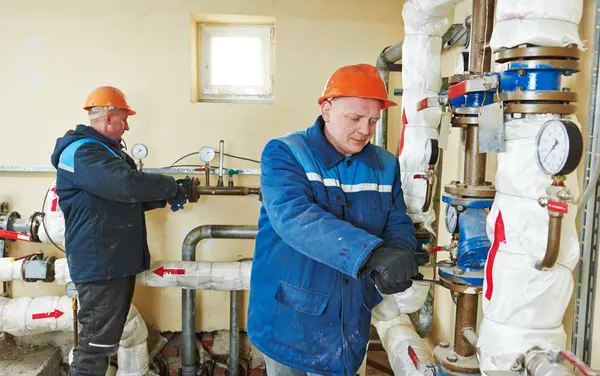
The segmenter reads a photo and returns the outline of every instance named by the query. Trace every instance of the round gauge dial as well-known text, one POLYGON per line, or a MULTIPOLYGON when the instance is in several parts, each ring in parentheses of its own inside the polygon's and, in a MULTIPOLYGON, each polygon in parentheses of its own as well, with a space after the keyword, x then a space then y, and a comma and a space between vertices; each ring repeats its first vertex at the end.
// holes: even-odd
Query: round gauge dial
POLYGON ((65 290, 65 294, 70 298, 76 297, 74 296, 78 294, 77 293, 76 287, 74 283, 74 282, 71 281, 66 285, 65 290))
POLYGON ((137 160, 141 160, 147 157, 148 153, 148 151, 147 147, 143 144, 137 144, 133 146, 132 150, 132 154, 133 158, 137 160))
POLYGON ((436 139, 429 139, 427 143, 426 142, 425 153, 425 158, 428 162, 429 165, 434 165, 437 163, 439 156, 439 151, 438 140, 436 139))
POLYGON ((445 223, 448 233, 454 234, 454 233, 458 232, 458 211, 456 207, 451 205, 447 205, 446 210, 445 223))
POLYGON ((199 154, 200 158, 203 162, 208 163, 212 161, 215 157, 215 150, 209 147, 205 147, 200 148, 199 154))
POLYGON ((581 133, 576 124, 570 121, 556 119, 545 122, 538 132, 536 140, 536 155, 538 165, 543 172, 550 175, 567 175, 574 171, 581 159, 583 151, 583 141, 581 133))

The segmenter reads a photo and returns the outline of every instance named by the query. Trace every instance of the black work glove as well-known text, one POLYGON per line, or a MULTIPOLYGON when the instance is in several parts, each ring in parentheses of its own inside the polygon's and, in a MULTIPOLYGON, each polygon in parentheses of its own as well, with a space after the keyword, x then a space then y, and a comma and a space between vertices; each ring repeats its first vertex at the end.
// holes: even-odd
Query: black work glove
POLYGON ((187 190, 183 185, 179 184, 177 184, 177 190, 176 194, 172 199, 168 200, 167 201, 171 207, 171 210, 174 212, 180 209, 183 209, 183 205, 187 200, 187 190))
POLYGON ((364 264, 361 270, 361 275, 371 273, 376 286, 381 293, 386 294, 392 294, 404 291, 413 285, 411 279, 419 274, 418 265, 412 252, 385 246, 381 246, 373 251, 369 258, 364 264))

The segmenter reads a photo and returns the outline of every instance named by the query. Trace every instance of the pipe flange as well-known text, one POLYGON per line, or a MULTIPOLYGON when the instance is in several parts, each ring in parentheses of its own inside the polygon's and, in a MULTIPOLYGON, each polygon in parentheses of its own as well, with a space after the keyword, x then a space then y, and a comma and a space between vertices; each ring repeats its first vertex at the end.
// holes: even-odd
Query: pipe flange
POLYGON ((19 213, 15 211, 11 211, 5 216, 3 221, 1 225, 1 229, 12 231, 12 227, 11 226, 13 222, 17 219, 20 219, 21 217, 19 213))
POLYGON ((448 374, 453 375, 452 371, 458 373, 476 374, 480 373, 479 363, 476 355, 465 357, 458 355, 454 350, 453 345, 446 344, 435 347, 433 355, 436 361, 449 371, 448 374))
POLYGON ((520 47, 502 50, 494 54, 494 58, 497 63, 503 63, 516 60, 554 59, 575 60, 580 60, 580 50, 575 46, 573 45, 569 47, 520 47))
POLYGON ((502 71, 513 70, 513 71, 521 69, 528 70, 526 69, 547 70, 562 70, 566 72, 573 73, 579 72, 580 64, 578 60, 543 59, 537 60, 529 60, 511 61, 504 64, 502 71))
POLYGON ((472 295, 476 295, 482 293, 482 286, 466 285, 467 284, 458 283, 457 280, 452 279, 447 279, 440 275, 439 279, 441 286, 455 292, 465 294, 472 295))
POLYGON ((187 187, 188 193, 188 202, 193 203, 199 202, 200 194, 197 189, 200 185, 200 180, 197 178, 191 178, 189 182, 189 186, 187 187))
POLYGON ((55 261, 58 259, 54 256, 50 256, 43 259, 46 263, 47 272, 46 275, 46 279, 44 279, 44 282, 54 282, 55 278, 55 261))
POLYGON ((494 198, 496 193, 495 186, 488 182, 484 182, 487 184, 484 186, 471 186, 466 184, 458 183, 452 183, 445 185, 444 190, 446 193, 458 196, 480 197, 483 198, 494 198))
POLYGON ((565 104, 533 103, 508 103, 504 105, 504 112, 507 113, 538 114, 549 113, 564 115, 570 114, 574 114, 577 109, 577 105, 565 104))
MULTIPOLYGON (((501 93, 501 98, 507 106, 511 102, 525 102, 536 101, 534 102, 544 101, 561 102, 565 104, 578 101, 578 95, 576 92, 564 91, 505 91, 501 93)), ((557 103, 549 103, 553 105, 557 103)))
POLYGON ((455 107, 454 106, 453 111, 454 116, 460 115, 464 115, 478 117, 479 113, 478 111, 478 107, 455 107))
POLYGON ((459 115, 455 114, 452 118, 451 122, 452 126, 456 127, 460 127, 477 126, 479 125, 479 117, 475 115, 459 115))

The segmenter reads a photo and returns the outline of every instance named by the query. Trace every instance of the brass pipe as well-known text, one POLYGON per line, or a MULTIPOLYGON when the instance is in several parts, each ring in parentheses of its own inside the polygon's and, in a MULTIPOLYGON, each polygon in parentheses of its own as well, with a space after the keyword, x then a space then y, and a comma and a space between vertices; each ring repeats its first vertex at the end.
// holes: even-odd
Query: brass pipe
POLYGON ((205 184, 206 186, 210 186, 210 165, 207 163, 206 163, 204 168, 205 170, 205 184))
POLYGON ((455 328, 454 349, 459 356, 468 357, 475 354, 475 349, 463 336, 463 330, 468 327, 472 328, 476 327, 478 303, 478 294, 460 294, 457 298, 457 303, 455 328))
POLYGON ((469 57, 469 70, 473 73, 481 73, 488 72, 491 67, 491 51, 489 47, 494 23, 495 0, 473 0, 472 6, 471 27, 471 45, 469 57))
POLYGON ((253 194, 260 195, 260 188, 256 188, 240 186, 232 187, 222 187, 200 186, 194 188, 197 195, 248 195, 253 194))
POLYGON ((73 325, 73 337, 74 346, 75 348, 78 344, 78 326, 77 309, 78 305, 77 300, 77 296, 72 297, 73 325))
POLYGON ((536 263, 536 268, 541 271, 544 268, 552 268, 555 264, 558 257, 560 245, 561 235, 562 219, 563 215, 556 213, 550 213, 548 234, 547 241, 547 246, 545 255, 542 261, 536 263))
POLYGON ((430 167, 430 169, 427 175, 426 182, 427 180, 427 186, 425 200, 422 209, 423 212, 427 212, 429 210, 433 196, 433 190, 436 185, 436 180, 435 169, 430 167))
POLYGON ((464 169, 464 183, 471 186, 483 186, 485 183, 486 161, 488 156, 484 153, 479 153, 479 128, 476 126, 469 126, 466 130, 464 169))

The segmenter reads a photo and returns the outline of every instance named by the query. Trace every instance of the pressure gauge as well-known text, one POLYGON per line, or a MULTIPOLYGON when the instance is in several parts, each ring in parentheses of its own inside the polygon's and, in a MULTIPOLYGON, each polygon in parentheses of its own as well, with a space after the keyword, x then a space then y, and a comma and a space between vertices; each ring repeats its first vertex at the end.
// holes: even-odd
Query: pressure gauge
POLYGON ((583 142, 582 135, 577 125, 571 121, 555 119, 557 120, 550 120, 543 124, 538 132, 536 140, 536 155, 538 165, 543 172, 550 175, 567 175, 574 171, 580 161, 583 151, 583 142))
POLYGON ((200 149, 199 154, 201 160, 206 163, 210 163, 215 157, 215 150, 209 147, 205 146, 200 149))
POLYGON ((436 139, 429 139, 425 147, 425 158, 428 162, 429 165, 434 165, 437 163, 439 156, 439 151, 438 140, 436 139))
POLYGON ((76 297, 74 296, 78 294, 77 293, 76 287, 74 283, 74 282, 71 281, 66 285, 65 290, 65 294, 70 298, 76 297))
POLYGON ((454 234, 454 233, 458 232, 458 211, 456 207, 452 205, 447 205, 446 210, 445 223, 448 233, 454 234))
POLYGON ((141 160, 147 157, 148 153, 148 151, 147 147, 143 144, 135 144, 132 149, 132 154, 133 158, 137 160, 141 160))

